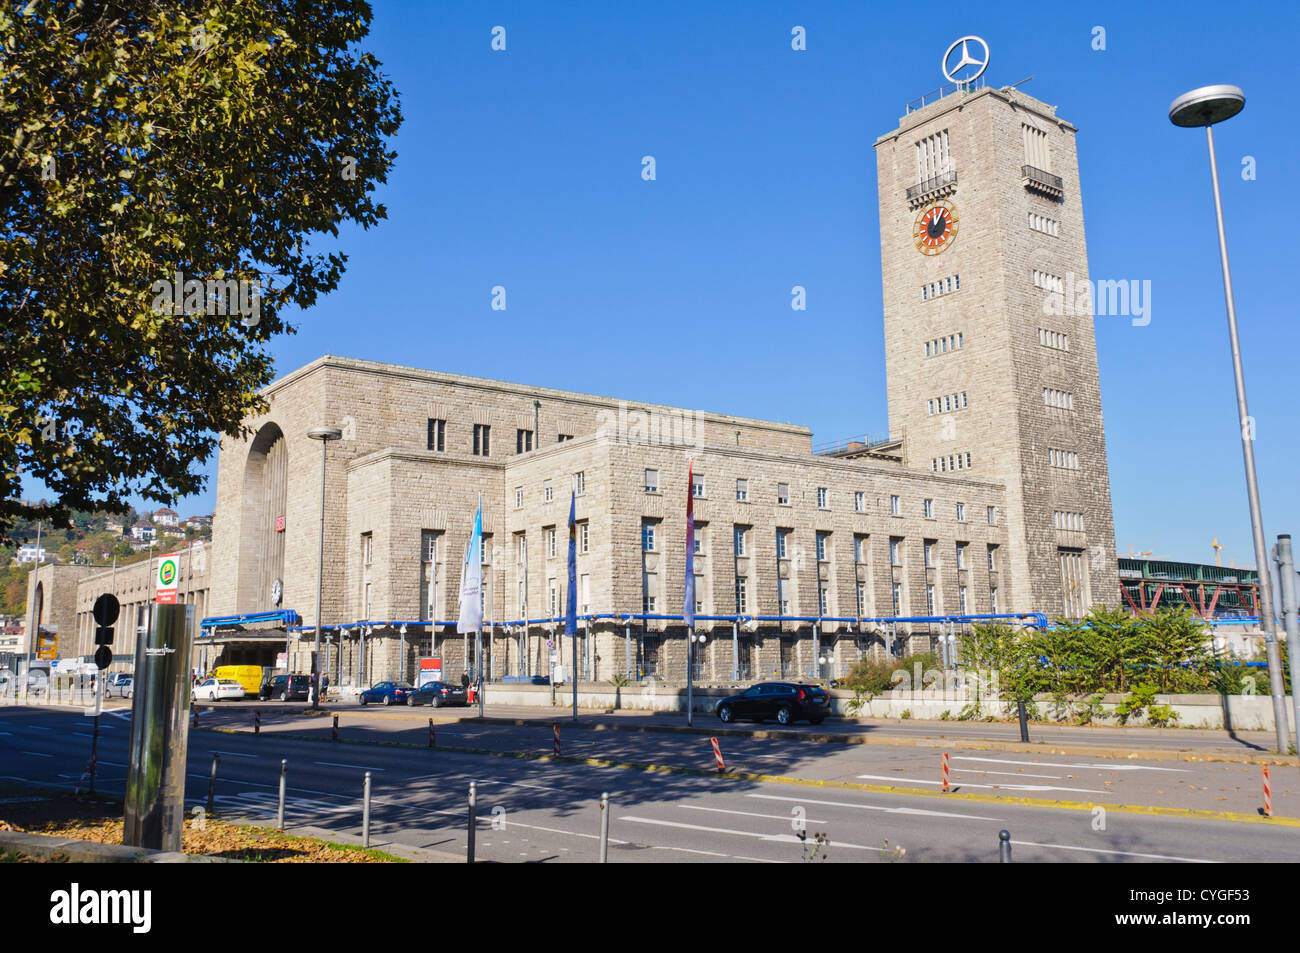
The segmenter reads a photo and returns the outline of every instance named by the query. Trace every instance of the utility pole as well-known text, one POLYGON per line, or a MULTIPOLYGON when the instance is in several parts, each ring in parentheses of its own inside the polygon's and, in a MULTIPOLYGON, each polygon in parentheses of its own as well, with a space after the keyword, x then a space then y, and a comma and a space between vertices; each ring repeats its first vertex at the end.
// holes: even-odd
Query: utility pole
POLYGON ((1292 703, 1294 723, 1297 733, 1297 752, 1300 752, 1300 693, 1297 689, 1297 663, 1300 651, 1300 605, 1297 601, 1297 589, 1291 535, 1279 535, 1275 552, 1278 566, 1282 605, 1282 619, 1287 642, 1287 650, 1292 682, 1292 703))

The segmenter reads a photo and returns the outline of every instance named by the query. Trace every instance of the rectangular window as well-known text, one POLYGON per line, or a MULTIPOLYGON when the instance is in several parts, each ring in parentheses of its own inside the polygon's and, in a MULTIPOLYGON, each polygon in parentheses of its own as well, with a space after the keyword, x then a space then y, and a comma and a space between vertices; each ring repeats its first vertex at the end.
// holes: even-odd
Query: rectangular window
POLYGON ((651 573, 647 572, 643 574, 643 612, 650 614, 657 612, 657 595, 658 577, 656 573, 651 573))
POLYGON ((934 518, 933 509, 933 499, 928 499, 928 498, 923 501, 923 514, 925 518, 934 518))
POLYGON ((927 615, 934 615, 935 611, 935 588, 933 584, 927 584, 925 588, 926 592, 926 599, 927 615))
POLYGON ((901 507, 900 497, 897 495, 890 495, 890 514, 894 516, 900 515, 901 507))
POLYGON ((698 473, 694 473, 692 480, 692 493, 695 498, 705 498, 705 488, 704 477, 698 473))
POLYGON ((584 554, 588 553, 590 548, 589 525, 585 520, 576 524, 578 539, 578 552, 584 554))
POLYGON ((929 182, 952 170, 952 162, 948 141, 948 133, 946 129, 918 141, 915 146, 915 151, 917 175, 916 180, 923 187, 929 182))
POLYGON ((548 580, 548 600, 549 614, 553 618, 559 615, 559 597, 557 581, 554 577, 548 580))
POLYGON ((866 583, 859 581, 856 586, 856 600, 857 616, 861 618, 866 615, 866 583))
POLYGON ((966 518, 965 503, 956 503, 956 518, 958 522, 964 522, 966 518))
POLYGON ((998 612, 998 606, 997 587, 990 587, 990 610, 993 614, 998 612))
POLYGON ((523 504, 523 488, 518 486, 515 490, 515 508, 518 509, 522 508, 523 504))
POLYGON ((573 439, 573 435, 569 434, 557 434, 557 443, 562 442, 569 441, 573 439))
POLYGON ((427 430, 427 449, 431 451, 436 451, 440 452, 444 451, 445 428, 445 420, 439 419, 429 418, 427 430))
POLYGON ((829 610, 829 585, 825 582, 821 582, 818 587, 819 605, 819 615, 824 616, 828 614, 829 610))
POLYGON ((996 507, 991 505, 986 507, 988 525, 996 525, 996 507))
POLYGON ((902 546, 903 540, 899 537, 891 537, 889 544, 890 562, 891 566, 898 567, 902 566, 902 546))
POLYGON ((642 533, 642 547, 645 552, 655 552, 655 526, 651 521, 643 522, 642 533))
POLYGON ((705 550, 705 543, 704 543, 707 527, 707 523, 697 523, 695 527, 694 542, 694 554, 702 554, 705 550))
POLYGON ((473 455, 486 456, 490 456, 490 426, 483 424, 475 424, 473 431, 473 455))
POLYGON ((543 484, 543 497, 544 503, 550 503, 553 499, 553 488, 551 479, 546 479, 543 484))
POLYGON ((828 488, 821 487, 817 489, 817 505, 819 509, 829 509, 829 493, 828 488))
POLYGON ((548 558, 555 558, 556 554, 556 529, 553 525, 543 529, 546 547, 546 553, 548 558))
POLYGON ((854 539, 854 560, 856 564, 866 564, 867 562, 869 536, 863 535, 857 535, 854 539))
POLYGON ((790 500, 789 491, 789 485, 785 483, 777 483, 777 501, 778 505, 789 505, 790 500))
POLYGON ((789 590, 789 580, 782 578, 778 576, 777 583, 778 605, 778 614, 784 616, 789 615, 790 611, 789 590))
POLYGON ((989 544, 987 548, 988 571, 991 573, 997 571, 997 560, 998 546, 994 544, 989 544))
POLYGON ((897 616, 901 614, 901 583, 893 583, 891 589, 893 611, 893 615, 897 616))
POLYGON ((425 621, 433 619, 437 603, 437 571, 439 535, 437 531, 422 530, 421 535, 420 620, 425 621))
POLYGON ((958 587, 958 610, 960 614, 966 614, 967 610, 967 588, 964 584, 958 587))
POLYGON ((820 531, 816 533, 816 559, 820 562, 828 561, 827 550, 827 546, 830 533, 820 531))
POLYGON ((735 584, 735 610, 737 614, 742 614, 748 612, 747 595, 747 579, 744 577, 737 577, 735 584))
POLYGON ((787 558, 787 539, 790 531, 785 529, 776 529, 776 546, 778 559, 782 559, 787 558))
POLYGON ((967 569, 966 558, 967 542, 961 541, 956 542, 956 568, 959 570, 967 569))
POLYGON ((574 491, 577 497, 585 495, 585 471, 579 471, 574 476, 574 491))
POLYGON ((533 431, 524 429, 517 429, 517 438, 516 453, 520 454, 531 451, 533 447, 533 431))
POLYGON ((653 469, 645 469, 644 474, 644 490, 648 493, 659 493, 658 471, 653 469))
POLYGON ((866 496, 864 491, 855 491, 854 498, 855 512, 866 512, 866 496))
POLYGON ((373 537, 371 533, 366 533, 361 536, 362 560, 364 565, 370 565, 373 560, 373 537))
POLYGON ((926 539, 923 543, 923 563, 925 568, 934 568, 934 559, 933 557, 936 541, 931 539, 926 539))
POLYGON ((734 552, 734 556, 746 556, 746 528, 742 526, 735 526, 733 534, 734 552))
POLYGON ((748 496, 748 483, 746 479, 737 479, 736 484, 736 500, 739 502, 747 502, 748 496))

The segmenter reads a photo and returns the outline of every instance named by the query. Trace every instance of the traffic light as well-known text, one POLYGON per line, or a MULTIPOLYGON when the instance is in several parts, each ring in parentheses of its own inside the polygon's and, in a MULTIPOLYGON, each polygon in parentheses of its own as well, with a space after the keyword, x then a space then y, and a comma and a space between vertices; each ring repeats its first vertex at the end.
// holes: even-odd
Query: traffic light
POLYGON ((112 645, 114 638, 113 625, 118 618, 120 607, 118 599, 112 593, 106 593, 98 597, 93 606, 92 614, 97 624, 95 635, 95 643, 98 647, 94 657, 97 667, 102 671, 112 663, 112 645))

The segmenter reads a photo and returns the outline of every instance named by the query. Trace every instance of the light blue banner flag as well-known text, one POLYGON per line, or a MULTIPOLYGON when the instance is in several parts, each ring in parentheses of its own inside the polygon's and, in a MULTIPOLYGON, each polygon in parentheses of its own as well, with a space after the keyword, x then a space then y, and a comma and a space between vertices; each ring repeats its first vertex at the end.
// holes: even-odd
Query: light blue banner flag
POLYGON ((482 515, 480 499, 474 520, 473 528, 467 548, 462 576, 459 607, 458 633, 478 632, 482 627, 482 515))

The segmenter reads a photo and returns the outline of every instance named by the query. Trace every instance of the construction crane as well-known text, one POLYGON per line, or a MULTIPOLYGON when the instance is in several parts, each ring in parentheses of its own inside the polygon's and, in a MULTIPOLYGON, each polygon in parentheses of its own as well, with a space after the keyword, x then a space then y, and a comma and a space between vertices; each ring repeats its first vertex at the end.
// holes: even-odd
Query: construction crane
POLYGON ((1224 549, 1225 547, 1218 543, 1217 534, 1212 541, 1212 547, 1215 552, 1216 567, 1221 567, 1221 560, 1220 551, 1224 549))

